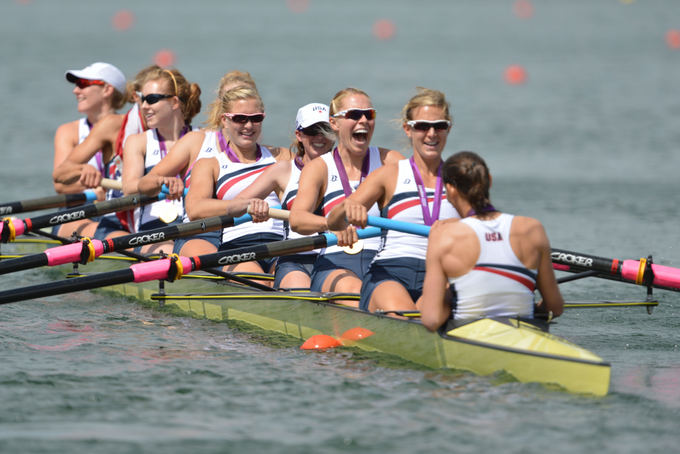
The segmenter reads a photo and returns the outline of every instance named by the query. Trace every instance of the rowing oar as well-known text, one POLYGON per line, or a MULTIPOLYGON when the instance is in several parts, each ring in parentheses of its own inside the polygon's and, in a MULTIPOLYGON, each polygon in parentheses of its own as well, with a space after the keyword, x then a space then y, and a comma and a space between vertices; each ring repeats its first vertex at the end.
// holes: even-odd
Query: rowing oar
POLYGON ((113 212, 126 210, 151 203, 160 199, 166 198, 164 193, 157 196, 148 196, 140 194, 135 194, 100 202, 87 204, 76 207, 31 218, 19 219, 15 219, 5 218, 0 225, 0 242, 5 243, 13 240, 17 236, 32 231, 43 228, 101 215, 113 212))
MULTIPOLYGON (((134 282, 138 283, 156 280, 175 280, 189 272, 212 267, 218 267, 252 261, 327 247, 337 244, 337 237, 329 232, 292 240, 283 240, 193 257, 186 257, 174 255, 169 258, 135 264, 126 269, 90 275, 78 278, 53 282, 4 291, 0 292, 0 304, 4 304, 31 299, 134 282)), ((380 229, 374 228, 357 230, 358 238, 366 238, 380 235, 380 229)))
POLYGON ((8 215, 40 210, 68 206, 72 206, 95 201, 97 198, 95 191, 88 190, 81 193, 67 194, 61 194, 45 197, 4 203, 0 204, 0 215, 8 215))
POLYGON ((661 265, 653 264, 651 258, 636 260, 624 260, 605 258, 576 252, 553 248, 551 255, 554 268, 561 271, 578 272, 595 272, 598 276, 632 283, 645 286, 652 286, 658 288, 675 291, 680 291, 680 269, 661 265))
POLYGON ((236 218, 226 215, 222 215, 185 223, 171 225, 137 233, 103 240, 85 238, 80 241, 48 249, 44 252, 7 260, 0 261, 0 275, 44 266, 55 266, 77 262, 85 264, 106 253, 120 251, 148 244, 152 244, 209 231, 212 231, 237 225, 250 221, 252 216, 246 215, 236 218))
MULTIPOLYGON (((561 271, 582 272, 592 271, 596 277, 609 278, 645 286, 651 286, 667 290, 680 291, 680 269, 660 265, 652 264, 649 259, 633 260, 624 260, 610 259, 554 248, 550 250, 554 268, 561 271)), ((428 236, 430 227, 421 224, 409 223, 381 217, 368 216, 367 224, 376 227, 395 230, 422 236, 428 236)))
MULTIPOLYGON (((63 194, 19 201, 0 203, 0 215, 9 215, 60 207, 68 206, 70 207, 97 200, 97 194, 92 190, 87 190, 81 193, 63 194)), ((103 179, 101 186, 107 189, 122 189, 122 183, 116 180, 107 179, 103 179)))

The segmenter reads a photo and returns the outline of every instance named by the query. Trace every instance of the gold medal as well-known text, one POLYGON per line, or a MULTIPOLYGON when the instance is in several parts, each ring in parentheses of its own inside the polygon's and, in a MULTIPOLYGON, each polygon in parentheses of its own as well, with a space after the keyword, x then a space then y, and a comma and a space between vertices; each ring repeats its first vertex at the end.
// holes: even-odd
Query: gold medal
POLYGON ((178 213, 174 203, 166 200, 158 208, 158 218, 163 222, 167 224, 171 223, 178 217, 178 213))
POLYGON ((362 251, 364 246, 363 242, 364 241, 360 239, 351 246, 346 246, 342 247, 342 248, 345 253, 353 255, 358 253, 362 251))

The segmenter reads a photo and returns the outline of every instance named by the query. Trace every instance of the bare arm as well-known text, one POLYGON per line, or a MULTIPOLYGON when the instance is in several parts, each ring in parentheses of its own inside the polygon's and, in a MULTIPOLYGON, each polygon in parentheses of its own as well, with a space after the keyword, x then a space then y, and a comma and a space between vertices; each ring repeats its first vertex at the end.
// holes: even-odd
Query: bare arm
POLYGON ((297 196, 291 209, 289 221, 291 227, 294 231, 303 235, 308 235, 329 230, 325 217, 312 214, 321 201, 325 190, 325 185, 327 177, 327 168, 325 162, 321 159, 317 158, 305 165, 301 174, 297 196))
POLYGON ((138 183, 140 179, 144 174, 145 165, 146 143, 146 133, 139 133, 128 137, 125 144, 123 154, 123 168, 122 175, 123 193, 127 195, 138 193, 138 183))
POLYGON ((532 238, 537 242, 540 253, 538 266, 537 287, 542 297, 542 301, 536 309, 540 312, 552 312, 553 316, 558 316, 562 314, 564 306, 564 301, 557 283, 552 265, 551 252, 550 243, 543 227, 537 220, 536 225, 530 233, 532 238))
POLYGON ((112 114, 105 117, 96 123, 84 141, 76 146, 53 172, 53 179, 55 183, 70 184, 78 182, 87 187, 95 187, 99 185, 102 177, 98 170, 86 164, 99 150, 103 151, 105 161, 112 159, 113 147, 117 134, 122 124, 123 115, 112 114))
POLYGON ((451 314, 451 308, 449 302, 445 300, 446 291, 448 280, 443 264, 444 255, 452 248, 451 236, 447 234, 447 225, 437 222, 433 226, 430 232, 426 257, 426 273, 423 284, 423 293, 420 301, 421 321, 428 330, 435 331, 449 319, 451 314))
MULTIPOLYGON (((215 183, 219 173, 219 164, 216 158, 206 158, 198 161, 192 171, 192 183, 189 188, 188 194, 185 198, 185 206, 188 217, 193 220, 226 214, 234 215, 227 211, 229 207, 228 201, 221 200, 214 198, 215 183)), ((244 202, 242 209, 244 213, 248 205, 244 202)))
POLYGON ((380 147, 381 157, 383 164, 394 164, 400 160, 407 159, 399 151, 387 149, 380 147))
POLYGON ((394 191, 394 186, 393 181, 396 177, 397 173, 397 169, 395 165, 387 165, 379 168, 367 176, 367 177, 349 197, 345 199, 332 210, 328 215, 327 222, 330 229, 335 230, 341 230, 350 225, 365 228, 367 223, 368 210, 372 207, 374 203, 379 202, 382 208, 387 200, 386 193, 391 192, 389 199, 394 191), (391 186, 391 191, 387 190, 391 186))
POLYGON ((191 131, 177 141, 164 158, 156 165, 152 168, 150 172, 139 180, 138 186, 138 190, 143 193, 149 195, 155 195, 159 193, 163 184, 167 185, 171 190, 170 198, 178 198, 184 189, 184 183, 182 179, 200 151, 205 135, 203 131, 191 131), (172 190, 176 187, 179 193, 175 194, 172 190))
MULTIPOLYGON (((77 120, 63 124, 56 130, 54 138, 54 151, 53 172, 62 163, 66 160, 68 156, 78 144, 78 129, 79 121, 77 120)), ((77 182, 69 184, 61 183, 54 181, 54 188, 57 193, 76 193, 84 191, 87 188, 77 182)))

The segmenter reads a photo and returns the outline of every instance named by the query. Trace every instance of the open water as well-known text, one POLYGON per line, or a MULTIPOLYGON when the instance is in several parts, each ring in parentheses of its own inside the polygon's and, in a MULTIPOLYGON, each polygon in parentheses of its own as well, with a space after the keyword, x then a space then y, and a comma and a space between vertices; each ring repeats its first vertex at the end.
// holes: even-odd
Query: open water
MULTIPOLYGON (((164 48, 175 53, 175 66, 203 88, 204 107, 211 102, 220 76, 233 68, 252 72, 267 107, 263 143, 289 144, 296 108, 311 101, 327 102, 341 87, 358 86, 370 94, 380 115, 373 143, 403 150, 407 143, 394 120, 417 85, 441 89, 449 96, 456 117, 446 155, 466 148, 484 155, 494 176, 493 201, 504 210, 542 220, 555 247, 621 259, 654 255, 655 262, 680 268, 678 182, 680 163, 680 50, 666 44, 667 31, 680 29, 680 3, 675 0, 637 0, 431 1, 423 2, 383 0, 233 2, 224 0, 185 2, 155 0, 106 2, 6 0, 0 7, 0 97, 4 105, 1 124, 0 199, 8 201, 51 194, 52 136, 58 124, 76 118, 75 102, 62 73, 98 60, 114 63, 131 77, 164 48), (529 76, 523 85, 506 84, 503 71, 512 64, 523 65, 529 76), (135 16, 130 29, 115 30, 111 19, 123 9, 135 16), (389 39, 377 39, 374 27, 389 35, 391 23, 394 33, 389 39), (533 7, 529 19, 517 14, 528 6, 533 7)), ((351 350, 309 354, 291 343, 217 323, 173 317, 123 300, 86 293, 11 304, 0 308, 0 452, 172 453, 177 452, 288 452, 292 453, 377 452, 678 452, 680 405, 680 302, 677 293, 657 291, 660 304, 651 316, 641 309, 568 309, 552 331, 597 353, 612 363, 611 393, 605 398, 584 397, 491 377, 420 369, 362 356, 351 350)), ((643 298, 642 287, 593 279, 563 285, 567 300, 643 298)), ((0 277, 0 288, 5 289, 51 279, 43 270, 0 277)))

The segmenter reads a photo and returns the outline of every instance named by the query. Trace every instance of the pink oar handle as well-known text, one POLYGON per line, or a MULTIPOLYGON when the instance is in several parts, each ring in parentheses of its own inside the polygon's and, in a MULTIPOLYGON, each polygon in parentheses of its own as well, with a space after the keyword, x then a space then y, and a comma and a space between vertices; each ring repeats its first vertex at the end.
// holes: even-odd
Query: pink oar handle
MULTIPOLYGON (((653 284, 660 286, 669 287, 677 289, 680 289, 680 269, 670 267, 661 265, 652 264, 652 269, 654 276, 653 284)), ((621 269, 621 276, 626 279, 642 285, 642 278, 644 270, 644 264, 636 260, 624 260, 621 269)))
MULTIPOLYGON (((83 244, 78 242, 49 249, 45 251, 49 266, 53 266, 76 262, 80 260, 83 244)), ((94 239, 90 241, 95 250, 95 257, 98 257, 104 253, 104 244, 98 240, 94 239)))
MULTIPOLYGON (((13 224, 15 232, 15 236, 17 236, 21 235, 25 233, 26 227, 23 221, 23 220, 14 218, 16 219, 10 219, 10 222, 13 224)), ((4 227, 4 223, 0 221, 0 235, 1 237, 4 227)))
MULTIPOLYGON (((130 266, 134 276, 134 282, 145 282, 155 280, 159 280, 168 278, 168 273, 170 269, 171 259, 163 259, 141 263, 130 266)), ((179 260, 182 266, 184 273, 189 273, 192 269, 192 263, 190 259, 191 258, 180 256, 179 260)))

